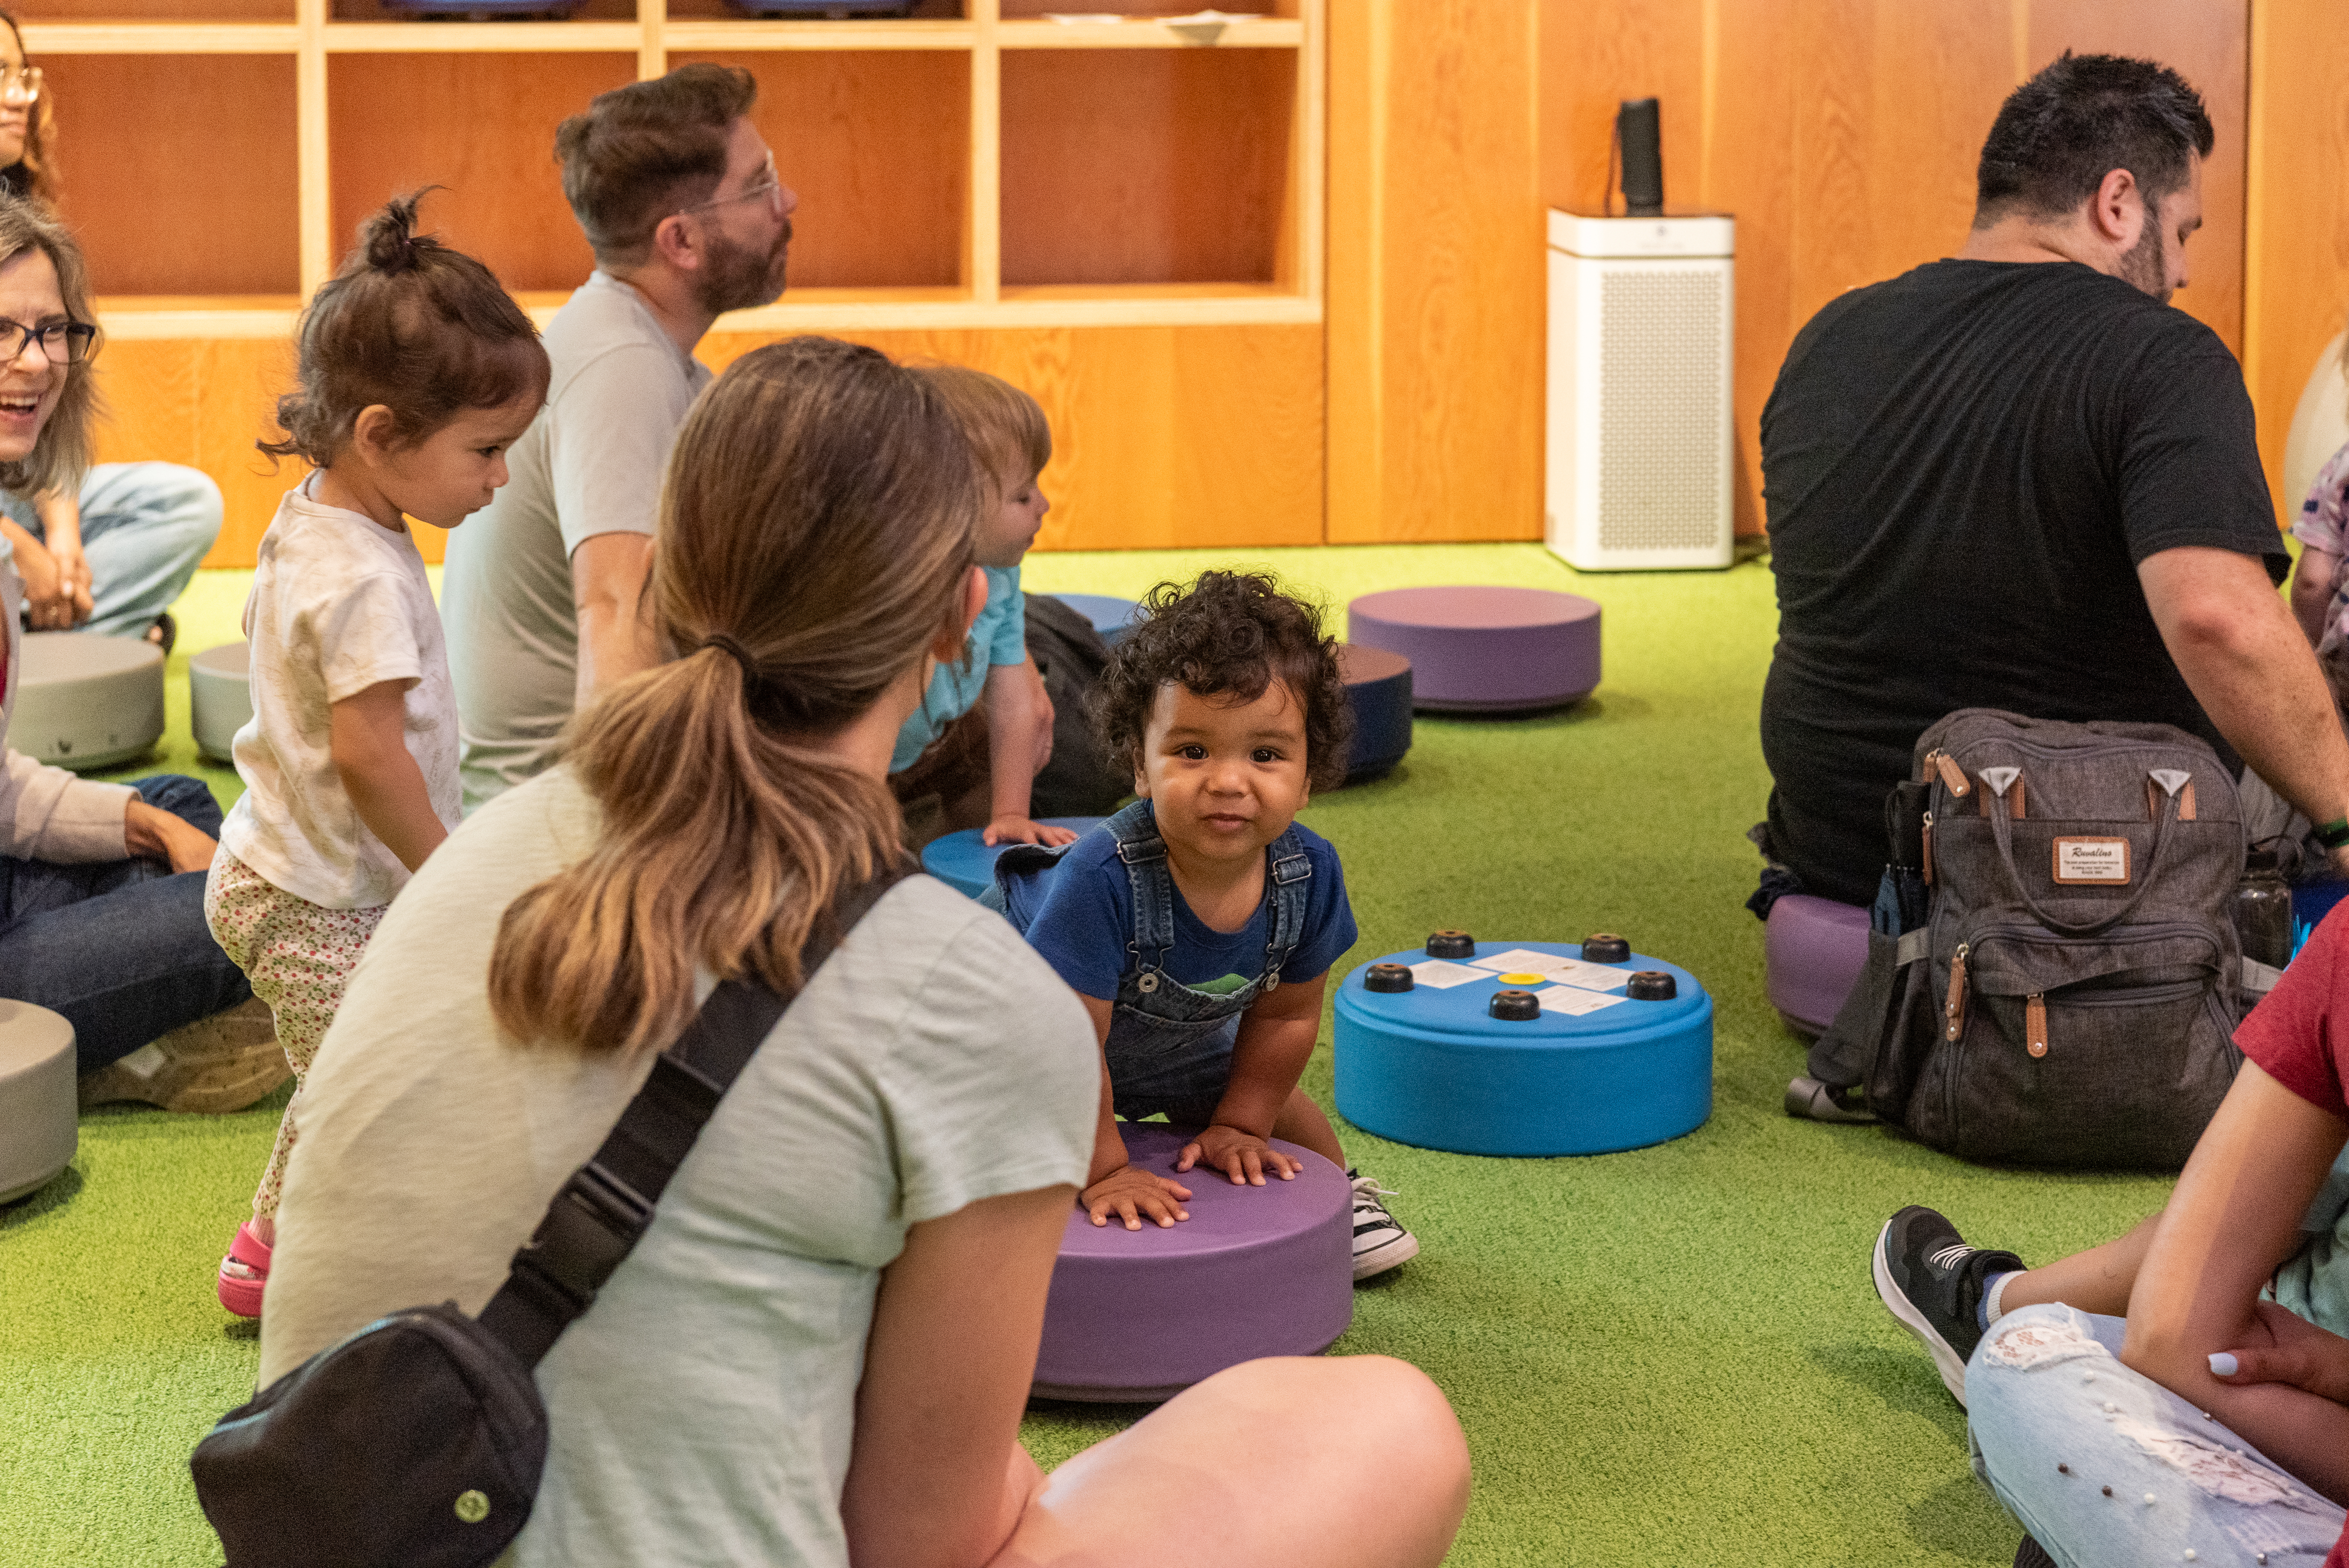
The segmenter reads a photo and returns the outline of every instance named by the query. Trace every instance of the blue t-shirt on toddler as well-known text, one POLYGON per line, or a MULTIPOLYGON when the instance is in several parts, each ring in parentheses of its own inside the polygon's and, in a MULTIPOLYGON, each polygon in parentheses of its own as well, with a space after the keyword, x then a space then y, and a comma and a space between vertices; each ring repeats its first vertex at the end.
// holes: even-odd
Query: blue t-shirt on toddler
POLYGON ((1028 657, 1024 635, 1024 600, 1019 566, 1006 568, 983 567, 988 589, 988 600, 967 637, 963 659, 937 664, 921 703, 902 725, 888 768, 892 774, 908 769, 947 728, 978 704, 992 667, 1022 664, 1028 657))
MULTIPOLYGON (((1128 947, 1134 935, 1133 888, 1112 834, 1097 827, 1068 848, 1056 867, 1045 875, 1046 890, 1024 932, 1030 943, 1070 987, 1085 995, 1112 1000, 1130 962, 1128 947)), ((1214 930, 1198 919, 1176 888, 1173 901, 1176 941, 1164 961, 1165 971, 1185 986, 1214 992, 1236 990, 1261 973, 1270 929, 1273 886, 1268 875, 1265 897, 1243 929, 1229 934, 1214 930)), ((1311 868, 1303 934, 1280 972, 1283 983, 1309 981, 1328 971, 1356 941, 1357 934, 1337 853, 1328 841, 1299 824, 1295 829, 1311 868)))

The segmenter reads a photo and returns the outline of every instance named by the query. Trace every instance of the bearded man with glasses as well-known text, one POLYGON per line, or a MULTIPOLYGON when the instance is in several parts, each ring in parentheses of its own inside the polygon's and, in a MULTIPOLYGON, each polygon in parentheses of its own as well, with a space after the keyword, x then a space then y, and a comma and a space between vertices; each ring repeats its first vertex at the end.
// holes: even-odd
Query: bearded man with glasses
POLYGON ((461 771, 468 811, 550 766, 564 723, 601 691, 655 662, 659 655, 641 608, 664 471, 678 427, 710 374, 691 354, 721 313, 770 304, 781 293, 796 195, 779 179, 772 155, 750 119, 756 81, 740 68, 698 63, 598 96, 555 135, 564 193, 596 257, 596 268, 548 326, 543 339, 554 365, 547 404, 508 457, 512 481, 449 542, 441 604, 460 714, 461 771))

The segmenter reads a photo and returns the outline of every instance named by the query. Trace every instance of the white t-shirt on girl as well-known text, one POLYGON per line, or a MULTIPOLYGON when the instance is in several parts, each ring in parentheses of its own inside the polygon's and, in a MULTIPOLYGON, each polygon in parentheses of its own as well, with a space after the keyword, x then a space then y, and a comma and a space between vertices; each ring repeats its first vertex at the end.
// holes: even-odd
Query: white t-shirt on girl
POLYGON ((405 681, 405 741, 424 778, 433 813, 452 831, 460 820, 457 719, 440 621, 420 556, 410 535, 391 533, 365 515, 311 499, 315 475, 286 494, 260 545, 255 578, 244 611, 254 716, 233 740, 233 760, 247 789, 222 825, 222 845, 273 885, 322 908, 354 909, 388 905, 410 875, 396 856, 365 826, 342 784, 330 751, 330 706, 382 681, 405 681))

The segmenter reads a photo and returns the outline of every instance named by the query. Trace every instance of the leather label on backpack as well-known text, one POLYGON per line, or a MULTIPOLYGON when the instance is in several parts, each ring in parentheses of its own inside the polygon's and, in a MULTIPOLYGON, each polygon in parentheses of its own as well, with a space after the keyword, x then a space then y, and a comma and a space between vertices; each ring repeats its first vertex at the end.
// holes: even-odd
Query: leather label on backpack
POLYGON ((2125 836, 2068 836, 2054 838, 2052 848, 2052 877, 2054 883, 2067 885, 2126 885, 2130 881, 2129 842, 2125 836))

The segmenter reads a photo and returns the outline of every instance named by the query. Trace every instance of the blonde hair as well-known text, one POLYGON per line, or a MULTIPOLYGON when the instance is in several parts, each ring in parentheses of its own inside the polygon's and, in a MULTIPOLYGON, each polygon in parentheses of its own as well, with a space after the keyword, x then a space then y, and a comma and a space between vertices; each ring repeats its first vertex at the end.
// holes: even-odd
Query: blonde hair
POLYGON ((936 388, 961 427, 993 490, 993 504, 999 504, 1040 473, 1051 457, 1050 425, 1040 404, 1028 392, 999 378, 969 367, 945 363, 926 363, 915 367, 936 388))
MULTIPOLYGON (((0 488, 30 495, 55 491, 76 492, 92 460, 92 429, 101 410, 93 375, 94 358, 104 340, 102 333, 92 341, 90 355, 80 363, 57 367, 65 378, 63 389, 31 452, 16 462, 0 464, 0 488)), ((84 261, 76 241, 47 208, 29 199, 0 192, 0 265, 36 247, 47 254, 54 265, 66 314, 72 322, 97 325, 84 261)))
POLYGON ((574 724, 567 759, 604 812, 602 840, 582 863, 528 891, 505 911, 490 965, 490 1004, 510 1036, 622 1053, 666 1045, 688 1020, 697 964, 725 979, 751 975, 786 993, 800 981, 798 951, 833 900, 903 856, 901 820, 889 790, 817 744, 861 715, 957 620, 982 497, 968 444, 932 384, 871 348, 806 336, 767 346, 740 359, 693 405, 674 448, 663 495, 649 593, 657 626, 680 657, 623 682, 574 724))

